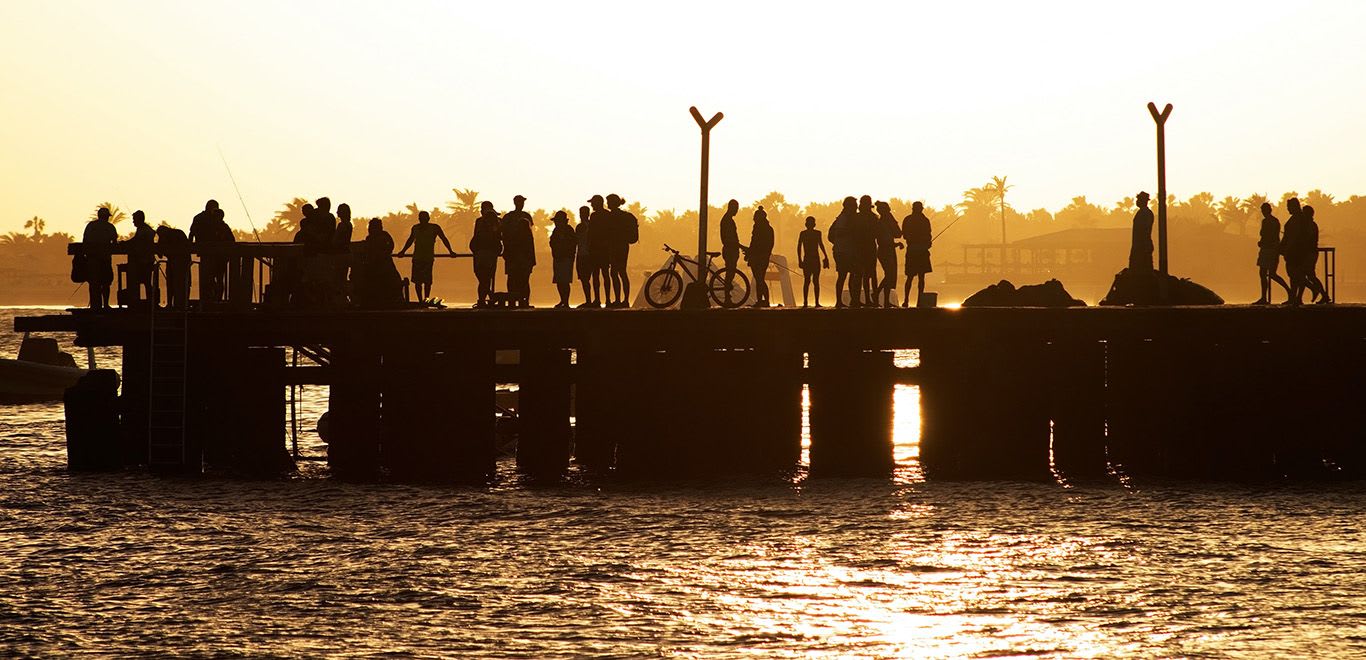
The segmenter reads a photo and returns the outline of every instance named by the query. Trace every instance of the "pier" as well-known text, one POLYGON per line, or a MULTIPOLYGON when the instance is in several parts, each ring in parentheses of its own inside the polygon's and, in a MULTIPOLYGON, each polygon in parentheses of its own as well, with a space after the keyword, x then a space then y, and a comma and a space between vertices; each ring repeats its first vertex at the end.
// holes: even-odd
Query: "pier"
POLYGON ((796 467, 801 451, 803 388, 809 388, 810 476, 884 477, 892 471, 891 390, 898 381, 920 385, 922 412, 921 464, 928 479, 1091 479, 1117 473, 1127 476, 1225 479, 1356 478, 1366 472, 1366 306, 1338 305, 1309 308, 1250 307, 639 310, 493 310, 287 311, 256 309, 83 311, 16 318, 15 331, 74 333, 76 345, 123 347, 122 386, 116 406, 104 396, 67 397, 71 467, 103 469, 142 465, 167 474, 199 474, 206 466, 267 475, 292 468, 286 437, 286 386, 292 383, 330 386, 329 449, 332 472, 340 478, 451 481, 487 479, 495 464, 495 385, 514 382, 520 389, 517 467, 537 477, 557 478, 574 462, 591 473, 636 477, 770 474, 796 467), (919 349, 919 367, 895 369, 892 350, 919 349), (515 366, 496 363, 499 350, 519 351, 515 366), (309 357, 301 367, 286 363, 288 349, 309 357))

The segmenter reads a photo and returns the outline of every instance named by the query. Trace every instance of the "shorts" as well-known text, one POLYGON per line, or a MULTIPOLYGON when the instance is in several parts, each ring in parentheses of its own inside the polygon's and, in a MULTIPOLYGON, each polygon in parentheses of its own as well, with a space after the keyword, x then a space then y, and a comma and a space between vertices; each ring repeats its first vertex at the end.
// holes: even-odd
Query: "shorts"
POLYGON ((1262 248, 1259 251, 1256 263, 1260 268, 1269 270, 1274 272, 1278 269, 1280 258, 1279 251, 1275 248, 1262 248))
POLYGON ((834 259, 837 271, 842 273, 853 272, 856 268, 856 256, 851 251, 835 248, 833 252, 834 259))
POLYGON ((592 277, 598 269, 591 253, 580 252, 576 265, 578 279, 585 282, 590 281, 592 277))
POLYGON ((493 251, 478 251, 474 253, 473 262, 473 267, 476 277, 480 279, 491 278, 495 275, 497 266, 498 254, 493 251))
POLYGON ((904 271, 907 276, 920 275, 927 273, 932 272, 932 268, 930 260, 930 253, 926 250, 924 251, 916 250, 907 252, 904 271))
POLYGON ((573 282, 575 270, 574 267, 575 261, 572 257, 553 260, 552 270, 553 272, 552 282, 556 284, 569 284, 573 282))
POLYGON ((626 271, 629 255, 629 244, 625 245, 615 246, 609 251, 610 258, 608 264, 613 270, 626 271))
POLYGON ((428 260, 415 258, 412 260, 410 282, 417 284, 425 284, 430 285, 433 280, 433 268, 434 260, 428 260))

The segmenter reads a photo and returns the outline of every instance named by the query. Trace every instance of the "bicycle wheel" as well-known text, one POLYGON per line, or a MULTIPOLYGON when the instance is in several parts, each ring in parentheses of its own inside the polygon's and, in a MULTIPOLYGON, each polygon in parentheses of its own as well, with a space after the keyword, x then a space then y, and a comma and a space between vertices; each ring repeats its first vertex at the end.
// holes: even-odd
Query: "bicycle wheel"
POLYGON ((683 277, 673 270, 660 270, 650 276, 645 285, 645 296, 648 303, 655 308, 668 308, 673 306, 677 303, 683 292, 683 277))
POLYGON ((708 289, 711 300, 717 305, 724 308, 734 308, 743 305, 750 297, 750 281, 748 276, 738 269, 722 268, 713 273, 708 282, 708 289), (728 290, 726 283, 728 274, 731 278, 731 285, 728 290))

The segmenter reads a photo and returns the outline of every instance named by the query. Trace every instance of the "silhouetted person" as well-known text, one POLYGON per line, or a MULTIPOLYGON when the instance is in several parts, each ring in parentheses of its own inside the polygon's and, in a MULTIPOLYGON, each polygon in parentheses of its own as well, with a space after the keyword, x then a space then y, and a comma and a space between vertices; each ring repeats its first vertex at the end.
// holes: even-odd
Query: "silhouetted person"
POLYGON ((360 274, 357 291, 362 307, 381 308, 399 306, 403 298, 401 277, 393 261, 394 242, 390 234, 384 230, 381 220, 373 217, 368 224, 368 231, 363 248, 363 267, 360 274))
POLYGON ((900 227, 895 219, 887 202, 879 201, 876 205, 878 219, 876 240, 877 259, 884 278, 879 282, 873 301, 875 305, 880 304, 885 307, 894 307, 893 297, 897 284, 897 250, 902 248, 902 244, 899 240, 901 231, 900 227))
POLYGON ((326 251, 331 244, 337 223, 337 219, 331 212, 331 200, 327 197, 320 197, 315 202, 315 220, 313 228, 312 244, 321 252, 326 251))
POLYGON ((556 212, 552 219, 553 229, 549 238, 552 260, 552 281, 557 287, 560 299, 555 308, 568 308, 571 288, 575 273, 574 265, 578 242, 574 228, 569 225, 567 213, 563 210, 556 212))
POLYGON ((1275 282, 1285 290, 1288 298, 1292 294, 1289 285, 1278 274, 1280 258, 1280 237, 1281 223, 1273 214, 1273 206, 1269 203, 1262 203, 1261 208, 1262 218, 1259 235, 1257 263, 1258 264, 1261 296, 1254 304, 1266 304, 1270 303, 1271 283, 1275 282))
MULTIPOLYGON (((221 243, 221 231, 218 225, 219 215, 222 211, 217 201, 211 199, 206 202, 204 210, 193 217, 188 236, 191 246, 197 250, 207 248, 211 250, 221 243)), ((222 256, 200 254, 200 297, 203 302, 215 302, 221 299, 223 285, 226 274, 226 261, 222 256)))
POLYGON ((878 219, 872 207, 872 197, 865 195, 859 198, 858 210, 854 217, 853 225, 856 249, 856 279, 862 295, 862 304, 868 306, 876 306, 876 274, 878 219))
POLYGON ((1315 301, 1319 304, 1327 304, 1332 302, 1327 293, 1326 289, 1316 274, 1318 258, 1319 228, 1314 218, 1315 213, 1312 206, 1306 205, 1302 209, 1302 215, 1304 219, 1304 250, 1302 255, 1304 280, 1305 285, 1313 294, 1311 302, 1315 301))
POLYGON ((450 255, 455 255, 454 251, 440 226, 430 222, 430 215, 426 210, 418 213, 418 221, 413 227, 398 256, 404 256, 410 247, 414 250, 412 259, 410 280, 414 285, 418 302, 426 302, 430 297, 433 280, 434 252, 435 242, 439 238, 450 255))
POLYGON ((102 207, 97 210, 96 218, 88 222, 83 232, 82 245, 94 249, 87 253, 85 258, 86 270, 86 279, 89 290, 89 308, 94 309, 109 309, 110 287, 113 281, 112 257, 109 251, 118 240, 117 230, 110 221, 110 210, 106 207, 102 207))
POLYGON ((128 253, 127 269, 128 287, 134 301, 149 301, 154 306, 159 303, 159 295, 155 287, 156 252, 155 231, 146 223, 144 211, 138 210, 132 214, 135 232, 126 242, 128 253))
POLYGON ((350 264, 351 246, 353 231, 353 226, 351 218, 351 210, 348 204, 342 202, 337 209, 337 225, 331 238, 331 252, 336 255, 334 267, 336 275, 336 284, 344 300, 350 264))
POLYGON ((755 283, 756 301, 754 307, 770 307, 769 291, 766 276, 775 240, 773 229, 767 219, 767 214, 763 207, 759 206, 754 213, 750 243, 746 252, 746 259, 751 269, 755 283))
POLYGON ((170 226, 161 226, 155 230, 157 252, 166 259, 166 304, 169 309, 183 309, 188 303, 191 267, 190 242, 185 232, 170 226))
POLYGON ((1152 211, 1148 208, 1149 194, 1145 192, 1139 192, 1134 201, 1138 207, 1133 219, 1131 250, 1129 261, 1129 270, 1133 272, 1151 272, 1153 268, 1153 252, 1152 229, 1154 216, 1152 211))
POLYGON ((525 197, 518 195, 514 197, 514 209, 505 214, 500 223, 500 232, 503 242, 503 255, 507 280, 508 292, 514 306, 529 307, 531 273, 536 263, 531 215, 523 210, 525 197))
POLYGON ((836 292, 836 308, 846 307, 843 297, 845 286, 848 280, 849 300, 850 306, 858 306, 860 299, 855 268, 857 257, 855 234, 852 226, 857 210, 857 200, 850 195, 843 200, 843 208, 826 232, 831 243, 837 271, 836 292), (854 276, 851 282, 850 275, 854 276))
POLYGON ((469 246, 473 256, 473 269, 478 282, 478 300, 475 307, 486 307, 493 292, 493 284, 497 266, 497 260, 502 250, 502 243, 498 228, 500 219, 492 203, 484 200, 481 205, 481 216, 476 219, 469 246))
POLYGON ((813 216, 808 216, 805 221, 805 229, 799 235, 797 249, 797 258, 803 274, 803 308, 808 306, 808 293, 814 288, 815 307, 820 307, 820 276, 822 268, 829 268, 829 262, 821 232, 815 228, 817 222, 813 216))
POLYGON ((923 204, 918 201, 913 204, 912 213, 904 218, 901 227, 901 236, 905 242, 906 249, 905 266, 906 281, 904 286, 903 307, 908 307, 912 282, 918 278, 917 299, 924 293, 926 273, 932 272, 930 251, 933 240, 930 221, 923 211, 923 204))
POLYGON ((209 301, 216 302, 224 300, 226 295, 228 258, 225 253, 227 247, 234 243, 236 239, 230 227, 225 220, 225 212, 220 208, 213 210, 212 217, 205 231, 204 243, 214 254, 201 256, 201 278, 206 280, 209 288, 205 296, 209 301))
POLYGON ((583 289, 585 301, 577 307, 582 308, 598 307, 601 303, 600 290, 601 278, 592 247, 590 227, 591 209, 587 206, 580 206, 579 211, 579 223, 575 232, 577 243, 576 266, 577 274, 583 289))
MULTIPOLYGON (((1292 305, 1302 304, 1303 293, 1307 282, 1305 258, 1307 241, 1307 230, 1299 199, 1291 198, 1286 201, 1288 217, 1284 225, 1284 230, 1280 246, 1280 250, 1285 260, 1290 289, 1290 295, 1285 304, 1292 305)), ((1315 260, 1308 265, 1311 269, 1318 259, 1315 253, 1315 260)))
POLYGON ((602 306, 612 306, 612 280, 610 268, 611 260, 610 252, 614 249, 613 224, 610 213, 605 207, 605 199, 600 195, 593 195, 588 201, 591 207, 589 228, 592 260, 602 287, 602 306))
POLYGON ((614 301, 613 306, 627 308, 630 304, 630 282, 628 265, 630 245, 638 242, 638 219, 622 207, 624 200, 616 194, 611 194, 606 198, 612 227, 612 240, 609 252, 609 265, 614 301))
POLYGON ((740 207, 737 200, 731 198, 720 221, 719 226, 721 245, 721 255, 726 273, 724 282, 726 290, 725 295, 726 302, 730 303, 732 299, 734 274, 737 268, 741 249, 735 217, 740 207))
POLYGON ((206 230, 212 222, 213 217, 219 208, 219 203, 215 200, 211 199, 206 201, 204 210, 196 214, 191 221, 188 237, 191 243, 196 245, 200 243, 204 240, 206 230))

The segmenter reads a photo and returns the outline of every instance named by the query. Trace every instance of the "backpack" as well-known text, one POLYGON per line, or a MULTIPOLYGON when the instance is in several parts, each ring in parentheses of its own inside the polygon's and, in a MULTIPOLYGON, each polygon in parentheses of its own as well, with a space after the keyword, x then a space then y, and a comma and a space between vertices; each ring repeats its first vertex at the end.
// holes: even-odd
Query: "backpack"
POLYGON ((628 244, 634 244, 638 242, 639 238, 639 233, 638 220, 633 214, 625 213, 624 221, 626 225, 626 236, 628 244))

